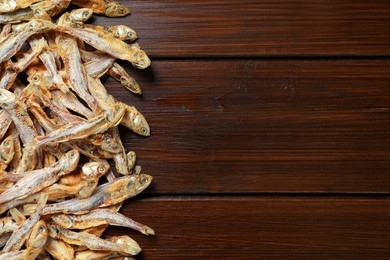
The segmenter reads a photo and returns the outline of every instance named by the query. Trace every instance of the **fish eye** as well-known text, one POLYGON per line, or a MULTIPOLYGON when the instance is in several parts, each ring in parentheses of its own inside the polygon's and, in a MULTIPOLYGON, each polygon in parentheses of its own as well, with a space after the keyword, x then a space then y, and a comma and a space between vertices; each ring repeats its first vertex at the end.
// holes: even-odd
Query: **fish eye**
POLYGON ((5 146, 9 146, 10 144, 10 142, 9 141, 5 141, 4 144, 5 146))
POLYGON ((142 135, 143 134, 147 134, 147 132, 148 132, 146 128, 143 127, 141 130, 142 135))
POLYGON ((41 233, 45 231, 46 231, 45 227, 41 226, 39 229, 40 234, 41 233))
POLYGON ((94 181, 90 181, 88 184, 89 188, 90 187, 94 186, 95 182, 94 181))
POLYGON ((142 176, 140 180, 141 184, 145 184, 147 182, 147 178, 143 177, 142 176))
POLYGON ((34 81, 38 81, 39 79, 39 77, 35 75, 32 79, 34 81))
POLYGON ((74 152, 73 151, 70 155, 70 158, 73 159, 76 157, 76 153, 74 152))
POLYGON ((88 11, 84 11, 82 14, 83 17, 85 18, 89 16, 89 12, 88 11))
POLYGON ((129 188, 131 188, 132 187, 134 183, 132 179, 130 182, 129 180, 128 187, 129 188))
POLYGON ((70 15, 69 17, 68 15, 66 18, 66 21, 70 21, 71 19, 70 15))
POLYGON ((122 7, 121 8, 120 7, 118 11, 120 14, 124 14, 126 10, 122 7))
POLYGON ((125 77, 121 77, 120 80, 122 84, 127 84, 128 82, 128 81, 125 77))
POLYGON ((101 166, 99 166, 98 169, 99 172, 103 173, 105 171, 105 167, 101 166))
POLYGON ((116 111, 120 111, 121 110, 121 106, 119 105, 115 107, 116 109, 116 111))
POLYGON ((35 10, 35 14, 40 14, 41 13, 40 10, 35 10))
POLYGON ((128 36, 131 38, 135 37, 134 36, 134 34, 130 32, 129 31, 128 36))

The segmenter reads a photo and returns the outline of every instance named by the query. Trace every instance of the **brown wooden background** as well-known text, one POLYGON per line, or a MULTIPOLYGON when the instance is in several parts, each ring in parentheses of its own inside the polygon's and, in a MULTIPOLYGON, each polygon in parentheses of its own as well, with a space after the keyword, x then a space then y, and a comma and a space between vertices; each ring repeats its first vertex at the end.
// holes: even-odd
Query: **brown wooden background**
POLYGON ((390 1, 308 0, 304 1, 212 0, 134 0, 121 2, 131 7, 134 13, 126 18, 110 19, 96 17, 94 22, 101 24, 127 24, 138 32, 140 45, 149 53, 153 61, 152 67, 145 71, 137 71, 122 63, 142 85, 142 99, 131 95, 113 81, 106 80, 110 90, 117 98, 135 105, 145 114, 152 128, 152 137, 143 138, 122 130, 126 148, 136 151, 144 172, 155 176, 153 185, 142 195, 128 202, 121 212, 154 228, 157 233, 157 237, 144 237, 130 230, 111 228, 106 235, 128 233, 138 240, 144 251, 137 259, 263 259, 308 258, 313 259, 390 258, 390 1))

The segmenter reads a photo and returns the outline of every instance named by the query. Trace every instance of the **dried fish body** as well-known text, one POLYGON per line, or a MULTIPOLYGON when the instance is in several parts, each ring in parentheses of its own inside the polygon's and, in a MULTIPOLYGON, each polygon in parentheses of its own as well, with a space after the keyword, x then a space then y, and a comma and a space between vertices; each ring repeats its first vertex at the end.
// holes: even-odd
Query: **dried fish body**
POLYGON ((105 133, 97 134, 93 135, 88 138, 91 144, 95 145, 95 146, 100 148, 111 153, 118 153, 122 150, 121 149, 120 145, 117 139, 117 137, 115 137, 111 134, 107 132, 103 132, 105 133))
POLYGON ((137 94, 141 94, 142 92, 140 87, 133 77, 132 77, 125 71, 123 67, 118 64, 119 63, 114 62, 112 67, 108 70, 108 74, 115 79, 121 83, 121 85, 125 87, 125 88, 133 93, 137 94))
POLYGON ((45 206, 42 212, 43 215, 46 215, 58 213, 64 213, 83 214, 89 211, 98 207, 108 198, 110 194, 106 193, 100 193, 98 194, 94 194, 90 197, 85 199, 73 199, 62 202, 51 204, 45 206))
POLYGON ((61 100, 64 106, 68 109, 76 112, 82 115, 87 118, 91 118, 95 115, 94 114, 91 110, 83 105, 72 92, 65 93, 61 91, 55 90, 51 92, 53 98, 57 100, 61 100))
POLYGON ((26 244, 27 250, 26 248, 26 253, 30 260, 31 259, 36 259, 43 249, 44 246, 48 238, 48 233, 46 225, 44 221, 40 219, 35 225, 32 229, 30 234, 28 238, 27 239, 26 244))
POLYGON ((16 53, 22 46, 27 39, 33 35, 44 31, 50 29, 54 28, 54 24, 50 22, 41 20, 36 20, 34 19, 24 25, 20 32, 11 33, 4 41, 0 43, 0 62, 3 62, 9 59, 16 54, 16 53))
POLYGON ((80 55, 76 40, 69 36, 65 35, 60 35, 57 41, 58 50, 61 57, 64 63, 65 69, 69 77, 72 89, 88 104, 92 111, 97 112, 98 108, 95 100, 88 91, 87 83, 86 74, 83 64, 82 64, 80 55))
POLYGON ((21 135, 21 140, 22 138, 23 143, 27 145, 31 143, 33 139, 37 136, 36 130, 24 104, 19 100, 15 96, 12 92, 4 89, 0 89, 0 106, 7 111, 18 130, 21 135))
POLYGON ((0 203, 4 203, 18 198, 22 198, 27 195, 32 194, 39 191, 44 188, 56 182, 60 176, 69 173, 75 169, 78 163, 79 159, 79 154, 76 150, 72 150, 64 155, 58 162, 51 166, 29 172, 26 172, 22 179, 19 180, 15 185, 8 189, 0 195, 0 203))
MULTIPOLYGON (((125 108, 125 113, 120 123, 136 133, 145 136, 150 136, 150 129, 148 124, 145 118, 135 107, 122 103, 125 108)), ((107 91, 99 80, 88 76, 88 86, 90 91, 93 95, 98 103, 103 109, 109 109, 116 102, 114 98, 110 95, 109 95, 107 91)))
POLYGON ((107 260, 111 259, 115 257, 120 257, 121 255, 121 254, 117 252, 107 251, 102 251, 84 250, 86 251, 77 252, 75 256, 75 259, 78 260, 107 260))
POLYGON ((116 17, 125 16, 129 14, 130 14, 130 10, 126 7, 114 1, 110 0, 75 0, 71 2, 79 7, 83 7, 92 9, 94 13, 101 14, 105 15, 109 17, 116 17))
POLYGON ((114 127, 110 129, 110 131, 116 142, 118 147, 119 147, 119 152, 115 153, 113 157, 118 174, 119 173, 123 175, 128 175, 129 173, 127 165, 127 160, 126 153, 121 140, 119 132, 118 127, 114 127))
POLYGON ((8 252, 18 250, 21 248, 28 235, 36 223, 39 221, 41 212, 43 207, 46 203, 47 199, 47 195, 41 195, 39 199, 38 200, 37 206, 34 213, 14 232, 13 233, 3 249, 2 252, 8 252))
POLYGON ((14 218, 12 217, 4 217, 0 219, 0 235, 4 235, 2 234, 13 232, 18 229, 19 225, 22 223, 20 222, 16 222, 14 218))
POLYGON ((153 179, 152 176, 145 174, 141 174, 139 175, 130 175, 121 177, 117 179, 112 183, 108 183, 98 186, 96 190, 95 189, 95 194, 103 194, 108 193, 109 195, 99 207, 104 207, 109 206, 120 203, 129 198, 136 196, 148 187, 153 179))
POLYGON ((25 260, 27 256, 27 251, 25 250, 21 250, 19 251, 15 251, 3 253, 0 253, 0 260, 11 260, 9 259, 16 260, 25 260))
POLYGON ((36 47, 38 43, 40 40, 44 41, 44 46, 46 49, 39 56, 39 58, 42 62, 48 71, 50 75, 52 78, 53 82, 61 91, 65 93, 69 92, 68 88, 64 82, 61 76, 59 75, 55 59, 53 52, 50 50, 48 50, 48 45, 45 39, 46 38, 41 37, 39 40, 36 38, 32 40, 28 41, 32 47, 36 47))
POLYGON ((154 231, 149 227, 133 220, 125 216, 120 213, 115 212, 109 209, 96 209, 84 215, 70 215, 62 214, 53 216, 52 219, 54 223, 64 228, 71 229, 84 229, 101 225, 106 224, 117 226, 126 227, 136 230, 146 235, 155 235, 154 231))
POLYGON ((44 0, 31 5, 30 8, 34 10, 39 9, 41 9, 48 13, 51 17, 55 16, 62 12, 64 10, 69 6, 71 1, 69 0, 44 0))
POLYGON ((151 63, 149 58, 143 50, 141 50, 139 46, 135 44, 129 45, 120 40, 115 38, 101 37, 99 33, 86 30, 76 27, 79 25, 75 24, 71 27, 58 26, 57 30, 61 32, 67 33, 76 37, 80 39, 99 50, 117 58, 131 62, 136 68, 144 69, 150 66, 151 63))
POLYGON ((112 66, 115 59, 116 58, 108 57, 103 57, 103 58, 96 60, 91 61, 84 64, 86 72, 92 77, 95 78, 99 78, 103 76, 112 66))
POLYGON ((0 204, 0 214, 2 214, 8 210, 9 210, 18 206, 30 203, 36 203, 41 195, 40 193, 37 193, 33 194, 21 199, 15 199, 10 201, 6 203, 0 204))
POLYGON ((9 115, 5 110, 1 110, 0 113, 0 138, 2 139, 9 127, 12 121, 11 117, 9 115))
POLYGON ((44 244, 44 249, 56 259, 63 260, 73 260, 74 258, 74 249, 69 245, 61 240, 53 239, 49 237, 45 245, 44 244))
POLYGON ((6 169, 8 165, 11 161, 12 160, 15 153, 14 144, 12 135, 11 135, 4 139, 0 145, 0 174, 6 169))
POLYGON ((14 124, 11 124, 9 127, 8 133, 12 136, 14 149, 14 155, 12 160, 8 165, 8 170, 11 171, 15 171, 20 164, 20 163, 22 156, 22 150, 21 143, 19 138, 19 134, 14 124))
POLYGON ((93 134, 101 133, 105 131, 109 128, 119 124, 124 114, 124 107, 120 104, 116 104, 113 108, 98 116, 90 120, 83 122, 74 124, 70 124, 50 133, 43 137, 37 137, 32 145, 33 147, 37 148, 43 145, 47 144, 51 142, 65 142, 74 139, 78 139, 85 138, 93 134))
POLYGON ((26 9, 21 9, 15 12, 5 13, 0 14, 0 24, 20 23, 20 22, 32 20, 31 19, 34 17, 33 12, 31 8, 24 8, 26 9))
POLYGON ((40 1, 42 0, 7 0, 6 2, 2 1, 0 4, 0 12, 3 13, 11 12, 24 8, 29 7, 30 5, 40 1))
POLYGON ((0 88, 7 89, 9 89, 13 84, 18 74, 26 69, 41 52, 43 50, 44 46, 44 42, 42 41, 38 41, 34 47, 29 53, 27 53, 20 59, 16 63, 8 63, 9 65, 13 64, 12 65, 7 67, 0 81, 0 88))
POLYGON ((133 243, 117 243, 106 240, 103 239, 88 233, 79 233, 65 229, 61 227, 52 225, 49 229, 49 235, 53 238, 59 238, 63 240, 68 243, 76 245, 83 245, 87 247, 92 250, 105 251, 112 251, 121 253, 127 255, 135 255, 139 253, 141 249, 137 243, 133 239, 133 243))

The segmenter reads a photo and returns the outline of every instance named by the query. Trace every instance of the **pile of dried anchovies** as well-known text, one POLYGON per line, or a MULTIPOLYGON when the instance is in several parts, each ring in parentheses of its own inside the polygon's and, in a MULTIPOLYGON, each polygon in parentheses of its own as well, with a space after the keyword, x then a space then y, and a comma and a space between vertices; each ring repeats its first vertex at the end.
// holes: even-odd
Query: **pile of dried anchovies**
POLYGON ((84 23, 95 13, 111 17, 124 16, 130 13, 128 8, 111 0, 9 0, 0 2, 0 108, 0 237, 0 259, 124 259, 141 251, 139 245, 127 235, 101 239, 102 234, 108 225, 132 228, 146 235, 155 235, 152 229, 129 218, 118 212, 123 201, 138 194, 148 187, 152 180, 150 175, 140 173, 141 168, 135 165, 136 155, 132 150, 126 153, 121 141, 118 129, 119 123, 139 135, 148 136, 151 130, 143 115, 134 107, 118 101, 109 94, 99 78, 107 73, 132 93, 140 94, 141 90, 135 80, 114 60, 119 59, 128 61, 136 68, 144 69, 150 65, 150 60, 138 44, 131 44, 137 37, 135 31, 124 25, 106 27, 84 23), (113 159, 117 173, 111 172, 107 159, 113 159), (71 3, 80 8, 65 12, 71 3))

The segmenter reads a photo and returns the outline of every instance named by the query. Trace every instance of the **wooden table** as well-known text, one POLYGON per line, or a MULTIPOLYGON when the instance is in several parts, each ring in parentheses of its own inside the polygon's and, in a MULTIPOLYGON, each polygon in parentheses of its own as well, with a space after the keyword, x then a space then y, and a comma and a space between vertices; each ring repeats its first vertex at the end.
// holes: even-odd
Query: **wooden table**
POLYGON ((143 96, 139 98, 127 92, 112 80, 107 80, 110 92, 120 100, 133 104, 145 114, 152 128, 152 137, 143 138, 122 130, 126 148, 137 152, 143 172, 154 175, 153 185, 143 194, 125 204, 122 212, 136 220, 151 226, 158 234, 154 237, 146 237, 124 228, 110 228, 107 235, 128 233, 141 244, 144 252, 136 259, 279 259, 390 258, 390 248, 390 5, 390 1, 336 1, 308 0, 304 1, 214 0, 133 0, 120 2, 132 7, 133 14, 125 18, 111 19, 96 17, 94 22, 101 24, 126 24, 138 31, 140 44, 152 58, 153 66, 145 71, 138 71, 123 63, 142 86, 143 96))

